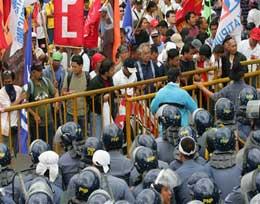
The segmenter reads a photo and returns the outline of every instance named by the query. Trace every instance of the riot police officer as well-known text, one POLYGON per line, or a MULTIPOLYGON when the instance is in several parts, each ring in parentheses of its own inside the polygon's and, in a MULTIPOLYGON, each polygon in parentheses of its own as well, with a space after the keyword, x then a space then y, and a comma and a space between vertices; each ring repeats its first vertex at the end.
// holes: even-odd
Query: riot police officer
MULTIPOLYGON (((21 172, 20 172, 22 176, 24 182, 26 183, 32 180, 38 176, 35 171, 36 170, 36 166, 39 162, 39 157, 42 153, 47 151, 50 150, 50 146, 44 141, 40 139, 35 139, 31 144, 29 148, 29 154, 31 158, 32 163, 31 168, 25 170, 21 172)), ((20 190, 21 184, 19 180, 17 173, 12 183, 13 184, 6 187, 6 190, 9 194, 11 191, 12 195, 12 196, 15 202, 18 202, 18 200, 20 196, 20 190)))
POLYGON ((154 190, 150 188, 151 189, 145 189, 141 191, 138 195, 136 199, 136 204, 144 204, 142 203, 149 204, 147 203, 152 204, 162 204, 162 202, 160 194, 154 190))
POLYGON ((14 170, 9 167, 9 166, 11 163, 11 154, 8 147, 5 144, 1 143, 0 144, 0 186, 1 188, 9 185, 10 184, 11 184, 13 177, 15 173, 14 170))
POLYGON ((203 138, 203 133, 213 126, 213 119, 211 115, 207 110, 200 108, 193 112, 192 117, 192 123, 194 126, 197 132, 198 136, 197 141, 199 148, 199 153, 201 157, 204 157, 205 155, 206 137, 204 136, 203 138))
POLYGON ((98 138, 94 137, 88 137, 86 140, 85 144, 83 145, 82 150, 81 161, 82 163, 80 168, 83 169, 89 166, 92 166, 92 159, 95 152, 95 151, 104 149, 103 148, 103 144, 98 138))
POLYGON ((169 105, 165 105, 162 111, 162 115, 159 118, 159 122, 162 126, 162 137, 160 137, 156 139, 158 151, 158 159, 167 162, 168 164, 172 161, 174 160, 174 150, 176 145, 177 147, 178 143, 178 131, 181 126, 181 113, 179 109, 177 107, 169 105))
POLYGON ((96 167, 101 173, 101 188, 107 192, 108 192, 111 197, 113 201, 124 200, 126 200, 131 203, 134 203, 135 199, 126 182, 122 179, 113 176, 109 174, 110 168, 110 157, 109 153, 103 150, 97 150, 94 154, 92 159, 94 167, 96 167))
POLYGON ((133 153, 132 158, 134 162, 135 167, 132 171, 130 175, 130 186, 136 186, 141 183, 144 176, 149 170, 158 168, 158 161, 157 156, 155 153, 155 152, 148 148, 146 147, 140 146, 136 148, 133 153))
POLYGON ((196 142, 192 137, 188 136, 181 138, 180 143, 179 141, 178 149, 180 153, 180 160, 182 164, 176 171, 182 179, 182 184, 177 188, 176 195, 176 200, 178 204, 185 204, 190 201, 191 201, 191 197, 189 192, 188 189, 187 183, 188 179, 193 173, 198 172, 204 172, 208 174, 209 174, 208 170, 202 165, 196 162, 195 163, 194 157, 196 154, 197 150, 197 146, 196 142))
POLYGON ((129 182, 129 177, 131 172, 133 168, 133 162, 129 159, 124 156, 121 152, 122 150, 124 134, 122 130, 115 124, 111 124, 107 126, 106 126, 103 131, 103 135, 102 139, 105 149, 109 152, 110 156, 110 169, 110 174, 116 177, 124 179, 128 184, 129 182))
POLYGON ((60 142, 64 148, 66 152, 60 157, 59 161, 59 165, 61 172, 64 187, 66 188, 72 176, 79 172, 80 168, 80 162, 82 146, 83 146, 84 142, 82 131, 79 125, 73 122, 68 122, 58 128, 55 135, 55 140, 56 142, 60 142))
POLYGON ((239 95, 239 109, 236 115, 236 121, 238 133, 239 139, 240 137, 241 142, 245 143, 248 136, 252 129, 252 127, 251 120, 246 117, 246 108, 248 101, 253 100, 257 100, 257 92, 255 88, 250 86, 241 90, 240 94, 239 95))
MULTIPOLYGON (((154 151, 156 155, 158 155, 157 146, 156 140, 155 139, 153 135, 149 134, 140 134, 135 137, 135 139, 132 144, 130 152, 132 154, 135 148, 141 146, 147 147, 154 151)), ((158 160, 158 162, 159 168, 163 169, 164 168, 168 168, 168 163, 165 162, 161 160, 158 160)))
MULTIPOLYGON (((184 137, 188 137, 186 136, 192 137, 196 142, 197 140, 197 133, 194 128, 190 127, 192 126, 187 126, 185 127, 181 127, 178 132, 178 135, 179 141, 184 137)), ((174 153, 175 158, 169 165, 172 170, 177 170, 182 164, 182 163, 179 157, 179 151, 177 146, 174 153)), ((194 161, 202 165, 205 165, 206 163, 205 159, 203 159, 200 155, 199 157, 198 151, 199 147, 197 144, 196 148, 196 152, 194 156, 194 161)))
POLYGON ((222 202, 220 196, 220 192, 216 184, 212 182, 212 180, 208 178, 203 178, 196 182, 196 183, 194 186, 192 194, 193 194, 193 199, 202 201, 203 203, 216 204, 221 204, 222 202))
POLYGON ((231 192, 234 187, 238 186, 240 182, 238 178, 240 178, 241 174, 241 168, 236 163, 236 153, 235 149, 236 145, 235 135, 229 128, 225 127, 221 128, 218 128, 215 134, 215 143, 214 145, 215 149, 207 165, 205 165, 209 168, 211 175, 219 189, 221 190, 221 198, 224 199, 231 192))
POLYGON ((136 198, 137 196, 143 189, 150 188, 152 183, 154 183, 154 182, 156 179, 161 170, 159 169, 152 169, 147 172, 147 173, 144 177, 142 182, 133 188, 135 189, 131 190, 133 191, 133 194, 136 198))
POLYGON ((67 202, 74 204, 82 202, 87 202, 89 197, 91 193, 100 188, 101 188, 101 175, 97 168, 91 167, 87 167, 81 171, 77 174, 72 177, 69 183, 67 191, 64 195, 63 199, 63 203, 69 203, 67 202))

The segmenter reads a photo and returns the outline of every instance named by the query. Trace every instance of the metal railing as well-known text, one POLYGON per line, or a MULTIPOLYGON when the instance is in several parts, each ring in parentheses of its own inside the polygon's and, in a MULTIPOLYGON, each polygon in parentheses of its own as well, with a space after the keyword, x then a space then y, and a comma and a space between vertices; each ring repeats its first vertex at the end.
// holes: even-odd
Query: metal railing
MULTIPOLYGON (((128 89, 133 89, 134 98, 143 97, 142 95, 146 94, 142 88, 145 85, 153 84, 156 90, 164 86, 167 80, 167 76, 146 80, 124 85, 111 87, 100 89, 81 92, 49 99, 40 100, 40 101, 11 106, 5 109, 4 113, 0 113, 1 118, 0 123, 0 131, 2 134, 3 123, 7 121, 2 121, 2 114, 7 114, 8 128, 9 128, 7 136, 9 141, 10 148, 12 149, 12 144, 11 125, 11 113, 17 111, 18 111, 17 120, 18 136, 20 133, 21 126, 20 122, 21 116, 19 111, 23 109, 27 110, 28 127, 33 119, 28 110, 33 109, 37 112, 41 107, 44 111, 44 118, 40 118, 44 120, 43 127, 39 133, 39 128, 40 124, 35 123, 36 135, 36 139, 44 131, 45 140, 48 141, 48 129, 50 125, 54 126, 50 136, 51 140, 58 126, 68 121, 68 115, 67 110, 69 101, 72 111, 72 120, 76 122, 83 121, 83 129, 86 137, 90 135, 94 135, 98 129, 94 128, 98 125, 96 123, 101 121, 101 132, 103 127, 103 97, 106 93, 110 95, 108 103, 110 108, 110 114, 114 110, 119 108, 121 98, 128 98, 126 93, 128 89), (93 114, 91 118, 89 113, 95 113, 96 105, 94 100, 99 98, 101 112, 98 114, 93 114), (79 116, 78 104, 79 102, 83 104, 83 113, 79 116), (52 115, 52 119, 48 122, 48 106, 51 107, 52 115), (112 100, 111 97, 116 91, 117 93, 112 100), (124 90, 124 94, 120 94, 120 90, 124 90), (112 108, 111 106, 115 101, 115 105, 112 108), (157 85, 160 81, 160 86, 157 85)), ((193 71, 186 72, 181 75, 184 77, 204 73, 218 69, 215 67, 209 67, 211 68, 199 69, 199 68, 193 71)), ((241 62, 245 65, 260 63, 260 59, 251 61, 241 62)), ((189 86, 185 88, 188 90, 195 90, 195 86, 189 86)), ((155 95, 148 90, 148 96, 152 96, 155 95)), ((29 136, 28 145, 31 142, 29 136)), ((226 78, 217 82, 220 83, 226 78)))

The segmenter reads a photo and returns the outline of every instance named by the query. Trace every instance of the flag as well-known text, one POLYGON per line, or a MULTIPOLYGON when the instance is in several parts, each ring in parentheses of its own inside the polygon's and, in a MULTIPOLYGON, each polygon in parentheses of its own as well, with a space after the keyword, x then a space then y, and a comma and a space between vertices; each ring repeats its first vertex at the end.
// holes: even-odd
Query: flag
POLYGON ((208 19, 208 22, 211 22, 211 9, 212 11, 211 6, 211 0, 204 0, 203 3, 203 7, 202 16, 206 18, 207 21, 208 19))
POLYGON ((241 35, 242 27, 240 18, 241 14, 240 4, 240 0, 230 0, 228 1, 223 1, 221 15, 219 24, 216 36, 214 40, 214 45, 222 44, 223 41, 227 35, 231 35, 231 36, 235 37, 237 42, 241 40, 241 35))
POLYGON ((10 53, 10 57, 18 50, 22 48, 24 43, 24 0, 13 0, 11 5, 10 22, 10 30, 12 34, 13 40, 10 53))
POLYGON ((3 28, 4 28, 3 23, 3 17, 1 9, 0 12, 0 26, 1 24, 0 29, 0 51, 1 49, 5 49, 9 46, 8 45, 6 41, 3 28))
POLYGON ((94 2, 91 6, 88 13, 87 19, 85 20, 84 29, 84 47, 89 48, 96 48, 98 45, 99 26, 100 20, 100 11, 99 11, 101 7, 101 0, 94 0, 94 2))
POLYGON ((117 50, 119 47, 121 42, 120 35, 120 15, 119 4, 119 0, 114 0, 114 30, 113 35, 114 33, 114 39, 113 43, 112 56, 114 62, 116 62, 116 56, 117 50))
MULTIPOLYGON (((28 83, 30 79, 30 71, 32 63, 32 15, 30 15, 28 21, 28 29, 26 42, 24 66, 24 72, 23 77, 25 89, 26 91, 28 88, 28 83)), ((28 135, 28 131, 27 114, 25 109, 22 109, 21 112, 21 121, 20 138, 19 142, 20 140, 21 153, 23 154, 27 154, 28 151, 27 146, 28 135)))
POLYGON ((24 3, 24 7, 27 7, 31 5, 32 4, 36 3, 38 0, 25 0, 24 3))
POLYGON ((132 13, 130 0, 127 0, 126 5, 125 12, 123 20, 123 27, 126 33, 126 37, 129 43, 130 42, 132 41, 132 39, 133 26, 132 13))
POLYGON ((10 13, 11 7, 11 0, 3 0, 4 4, 3 9, 3 20, 4 26, 6 24, 8 17, 10 13))
POLYGON ((181 30, 185 24, 185 15, 189 12, 194 12, 198 15, 201 15, 202 7, 202 0, 184 0, 182 4, 182 9, 178 10, 176 13, 176 24, 179 31, 181 31, 181 30))
POLYGON ((54 0, 54 41, 56 45, 82 47, 83 43, 83 38, 84 18, 84 1, 82 0, 70 1, 72 0, 54 0))

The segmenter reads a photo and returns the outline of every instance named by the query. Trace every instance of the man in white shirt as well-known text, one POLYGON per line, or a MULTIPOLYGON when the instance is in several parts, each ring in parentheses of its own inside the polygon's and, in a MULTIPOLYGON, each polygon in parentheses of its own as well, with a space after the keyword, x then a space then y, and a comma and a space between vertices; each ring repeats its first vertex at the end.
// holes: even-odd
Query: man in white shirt
MULTIPOLYGON (((113 77, 113 82, 114 86, 124 85, 127 84, 137 82, 137 78, 136 75, 137 69, 135 66, 135 60, 131 59, 132 58, 127 58, 124 62, 124 63, 122 67, 113 77)), ((134 89, 132 88, 128 88, 126 89, 122 89, 120 90, 122 95, 126 94, 125 93, 129 96, 133 96, 134 94, 134 89)))
POLYGON ((143 12, 144 12, 142 8, 143 6, 143 0, 135 0, 134 3, 133 9, 132 10, 132 14, 133 22, 136 22, 140 20, 143 12))
MULTIPOLYGON (((255 28, 251 30, 249 39, 248 39, 241 41, 238 45, 238 51, 245 55, 247 59, 247 60, 254 59, 259 59, 260 57, 260 44, 259 46, 260 38, 260 28, 255 28)), ((256 67, 257 66, 253 66, 251 71, 255 71, 256 67)))
POLYGON ((254 3, 252 4, 254 5, 250 5, 254 7, 249 11, 247 18, 247 22, 249 23, 252 22, 257 26, 255 27, 259 27, 260 23, 260 11, 257 7, 257 2, 256 2, 254 3))

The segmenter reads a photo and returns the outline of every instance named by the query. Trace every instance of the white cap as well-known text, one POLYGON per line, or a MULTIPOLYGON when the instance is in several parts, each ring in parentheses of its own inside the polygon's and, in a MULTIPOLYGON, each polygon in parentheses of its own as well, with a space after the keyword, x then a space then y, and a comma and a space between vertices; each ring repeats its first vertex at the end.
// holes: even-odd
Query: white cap
POLYGON ((95 166, 102 166, 103 168, 104 173, 107 173, 108 172, 110 168, 109 169, 110 161, 110 156, 108 152, 103 150, 97 150, 94 154, 92 159, 92 163, 93 162, 95 166))
POLYGON ((137 72, 137 69, 135 68, 127 67, 127 70, 130 71, 128 72, 132 74, 137 72))
POLYGON ((47 170, 49 170, 49 180, 52 182, 54 182, 56 179, 59 173, 59 168, 58 164, 59 156, 56 152, 52 151, 45 151, 47 152, 43 152, 39 157, 39 162, 37 165, 36 169, 36 173, 40 175, 44 175, 47 170))

